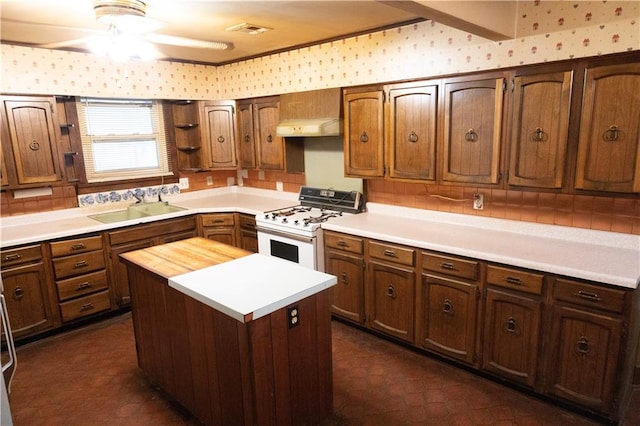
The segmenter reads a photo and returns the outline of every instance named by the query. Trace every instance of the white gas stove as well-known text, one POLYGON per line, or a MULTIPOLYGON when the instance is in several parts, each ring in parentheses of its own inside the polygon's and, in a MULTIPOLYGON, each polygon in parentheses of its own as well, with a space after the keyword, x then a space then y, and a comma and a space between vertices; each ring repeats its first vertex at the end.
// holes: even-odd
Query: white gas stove
POLYGON ((302 186, 298 198, 300 205, 274 211, 265 212, 256 216, 256 224, 258 232, 258 249, 260 253, 283 258, 317 270, 324 270, 321 224, 334 218, 349 214, 356 214, 362 211, 362 194, 356 191, 342 191, 309 187, 302 186))

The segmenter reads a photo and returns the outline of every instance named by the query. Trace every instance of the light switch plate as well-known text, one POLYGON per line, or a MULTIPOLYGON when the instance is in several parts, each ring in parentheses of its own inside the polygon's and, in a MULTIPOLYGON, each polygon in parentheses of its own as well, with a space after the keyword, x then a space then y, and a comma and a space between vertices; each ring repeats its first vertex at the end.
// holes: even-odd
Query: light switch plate
POLYGON ((179 180, 178 187, 181 189, 188 189, 189 187, 189 179, 185 177, 186 178, 180 178, 179 180))

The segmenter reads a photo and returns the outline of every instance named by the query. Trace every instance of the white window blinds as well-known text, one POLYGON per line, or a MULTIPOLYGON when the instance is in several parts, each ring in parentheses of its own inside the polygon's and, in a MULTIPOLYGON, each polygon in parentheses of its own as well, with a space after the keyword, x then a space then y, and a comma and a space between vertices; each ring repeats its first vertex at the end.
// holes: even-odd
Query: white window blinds
POLYGON ((170 174, 170 170, 165 131, 163 122, 162 104, 156 101, 144 100, 129 100, 81 98, 77 103, 85 166, 88 182, 99 182, 159 176, 170 174))

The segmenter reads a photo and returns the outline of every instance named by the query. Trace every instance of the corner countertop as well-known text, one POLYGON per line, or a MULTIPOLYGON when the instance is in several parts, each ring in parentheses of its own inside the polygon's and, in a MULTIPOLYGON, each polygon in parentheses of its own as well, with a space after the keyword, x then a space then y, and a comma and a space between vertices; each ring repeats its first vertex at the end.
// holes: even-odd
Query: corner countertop
POLYGON ((93 214, 119 210, 126 208, 130 202, 104 204, 90 207, 83 207, 16 216, 2 217, 0 221, 0 249, 19 245, 75 236, 87 233, 97 232, 173 218, 203 213, 230 212, 237 212, 255 215, 262 212, 298 205, 297 194, 292 193, 235 186, 231 186, 191 192, 164 197, 169 204, 185 208, 183 211, 108 224, 102 223, 88 217, 93 214))
POLYGON ((272 313, 278 310, 329 288, 338 282, 335 276, 313 270, 279 258, 259 254, 255 254, 208 239, 197 237, 151 247, 121 254, 125 261, 167 279, 169 286, 241 322, 246 323, 272 313))
POLYGON ((636 235, 533 223, 399 207, 367 202, 367 211, 360 214, 344 216, 327 222, 321 226, 324 229, 431 250, 581 279, 634 289, 640 284, 640 236, 636 235))

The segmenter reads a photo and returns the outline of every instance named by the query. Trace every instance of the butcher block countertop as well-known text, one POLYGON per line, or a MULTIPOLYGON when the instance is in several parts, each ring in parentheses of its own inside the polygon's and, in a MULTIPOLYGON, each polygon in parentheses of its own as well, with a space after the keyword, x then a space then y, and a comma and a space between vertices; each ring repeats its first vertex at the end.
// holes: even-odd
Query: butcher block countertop
POLYGON ((136 265, 168 280, 169 286, 243 323, 252 321, 328 288, 337 283, 337 277, 316 271, 282 259, 259 254, 253 254, 244 250, 204 238, 196 237, 130 252, 120 255, 126 262, 136 265))

